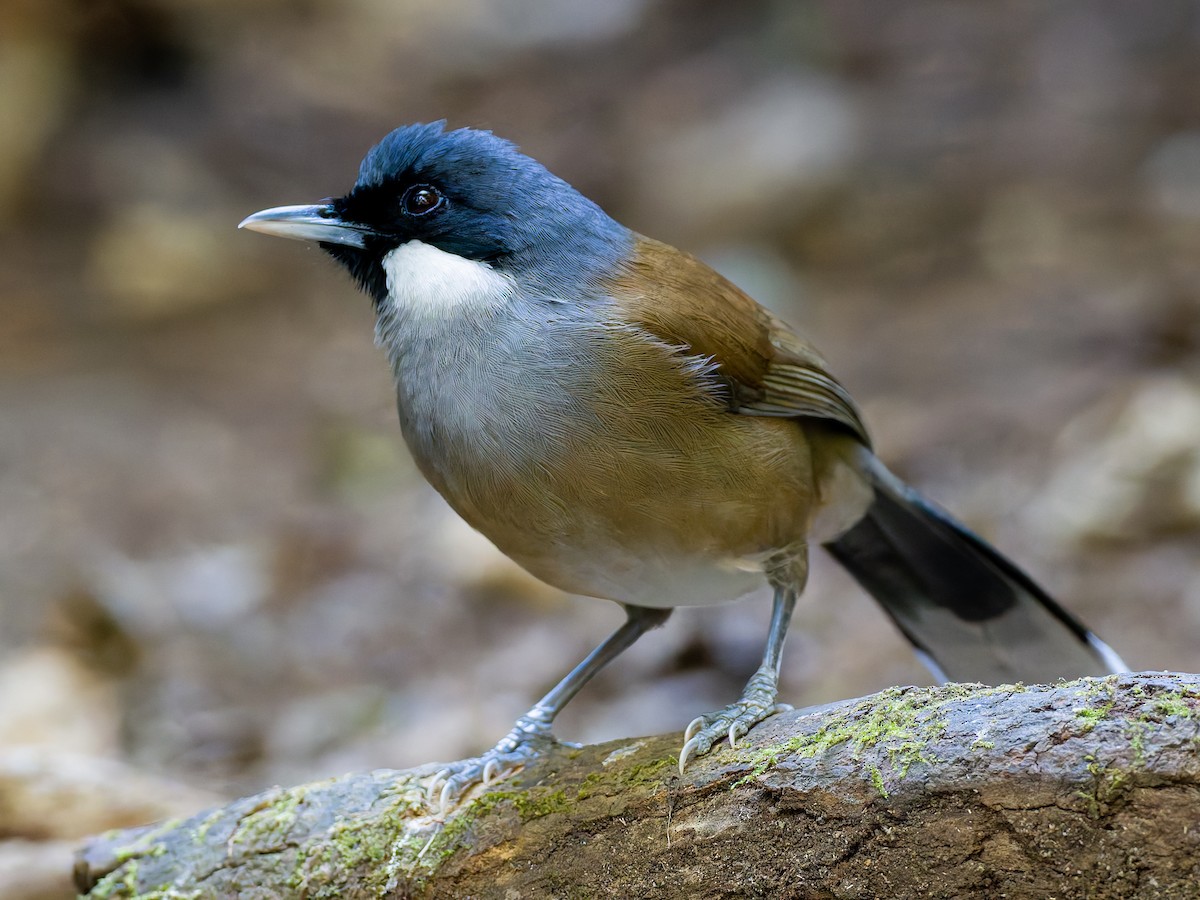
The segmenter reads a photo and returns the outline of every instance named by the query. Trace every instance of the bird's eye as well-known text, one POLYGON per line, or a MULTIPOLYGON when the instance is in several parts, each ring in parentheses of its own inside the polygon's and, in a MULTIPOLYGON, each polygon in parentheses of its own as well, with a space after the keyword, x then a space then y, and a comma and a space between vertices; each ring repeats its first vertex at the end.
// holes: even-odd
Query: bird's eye
POLYGON ((405 213, 416 216, 424 215, 440 207, 444 202, 444 197, 437 189, 430 185, 422 185, 410 186, 401 197, 401 207, 405 213))

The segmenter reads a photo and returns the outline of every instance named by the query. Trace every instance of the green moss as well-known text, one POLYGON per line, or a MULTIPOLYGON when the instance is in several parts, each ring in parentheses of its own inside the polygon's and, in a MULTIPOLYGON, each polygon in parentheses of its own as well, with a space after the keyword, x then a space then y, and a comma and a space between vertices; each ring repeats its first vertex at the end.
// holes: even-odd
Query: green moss
POLYGON ((1132 765, 1140 767, 1146 763, 1146 741, 1153 731, 1170 719, 1181 720, 1192 720, 1200 710, 1200 692, 1190 686, 1175 690, 1163 691, 1156 696, 1147 704, 1148 708, 1138 716, 1124 723, 1124 732, 1133 755, 1132 765))
POLYGON ((1198 699, 1191 696, 1189 692, 1180 691, 1155 698, 1151 705, 1154 710, 1164 716, 1186 719, 1191 719, 1195 712, 1186 699, 1198 699))
POLYGON ((570 807, 570 803, 566 799, 564 791, 560 789, 549 793, 521 792, 512 797, 512 802, 523 822, 553 814, 567 811, 570 807))
MULTIPOLYGON (((1142 701, 1140 713, 1123 719, 1120 726, 1127 741, 1130 754, 1128 761, 1121 764, 1099 762, 1093 755, 1086 756, 1087 768, 1093 779, 1092 789, 1076 792, 1086 802, 1089 816, 1099 818, 1107 806, 1117 801, 1126 793, 1138 771, 1147 764, 1149 738, 1168 720, 1192 720, 1200 717, 1200 690, 1191 687, 1155 692, 1147 699, 1148 690, 1136 684, 1130 693, 1142 701)), ((1109 700, 1104 705, 1076 710, 1076 715, 1093 724, 1103 719, 1116 706, 1116 699, 1112 691, 1113 677, 1097 680, 1091 692, 1094 698, 1098 689, 1107 689, 1109 700)))
POLYGON ((633 766, 622 772, 620 778, 620 783, 626 785, 637 785, 664 782, 664 776, 671 773, 677 768, 678 758, 669 756, 633 766))
POLYGON ((219 821, 224 817, 225 809, 218 807, 211 812, 207 817, 198 824, 194 830, 193 835, 197 842, 203 842, 206 840, 209 830, 219 821))
POLYGON ((418 789, 408 791, 385 813, 364 822, 339 822, 330 830, 328 842, 314 842, 312 852, 304 853, 290 886, 310 898, 335 897, 323 889, 324 880, 331 871, 360 867, 370 872, 366 888, 391 897, 403 885, 402 895, 419 891, 433 873, 461 848, 469 844, 469 836, 479 821, 503 807, 513 810, 522 823, 569 810, 571 803, 564 791, 533 788, 526 791, 488 791, 461 807, 444 823, 431 823, 423 792, 418 789))
POLYGON ((348 867, 354 867, 362 863, 377 863, 386 858, 391 845, 391 840, 381 835, 386 829, 377 821, 347 820, 339 818, 330 829, 327 836, 333 847, 338 862, 348 867))
POLYGON ((137 876, 137 869, 135 864, 128 871, 124 868, 113 874, 122 876, 109 884, 109 875, 96 885, 86 896, 90 900, 147 900, 198 900, 202 895, 202 891, 179 891, 166 883, 144 891, 139 891, 136 884, 137 876))
POLYGON ((389 868, 393 878, 401 878, 412 888, 420 887, 448 859, 463 846, 478 820, 486 816, 503 804, 513 801, 516 792, 495 791, 486 793, 467 804, 431 834, 424 832, 410 835, 408 839, 395 845, 389 868))
POLYGON ((1093 778, 1092 790, 1080 790, 1075 794, 1086 802, 1088 816, 1093 819, 1099 819, 1107 807, 1121 797, 1129 789, 1130 773, 1126 770, 1116 766, 1101 763, 1090 754, 1084 758, 1088 761, 1087 769, 1093 778))
POLYGON ((1098 723, 1107 717, 1116 703, 1110 702, 1100 707, 1086 707, 1076 708, 1074 712, 1077 718, 1082 720, 1082 724, 1081 733, 1087 734, 1094 729, 1098 723))
POLYGON ((1097 725, 1108 717, 1116 705, 1115 680, 1111 677, 1096 679, 1084 679, 1080 681, 1079 697, 1083 704, 1075 708, 1074 712, 1081 725, 1080 734, 1090 733, 1097 725))
POLYGON ((582 801, 594 796, 606 782, 604 778, 604 773, 597 771, 587 775, 581 783, 577 791, 576 799, 582 801))
POLYGON ((132 900, 141 896, 138 891, 137 880, 139 865, 137 859, 129 859, 124 861, 120 867, 109 873, 97 882, 87 896, 92 900, 115 900, 119 898, 132 900))
POLYGON ((889 796, 881 770, 874 763, 867 763, 866 768, 869 773, 872 785, 884 800, 889 796))
POLYGON ((281 791, 275 799, 269 802, 264 801, 260 807, 241 819, 229 840, 232 845, 252 841, 256 847, 268 847, 283 843, 297 820, 297 810, 304 801, 306 790, 303 786, 288 791, 281 791))
POLYGON ((994 749, 996 745, 994 741, 986 740, 977 738, 972 744, 972 749, 994 749))
POLYGON ((1145 739, 1151 727, 1149 723, 1140 721, 1132 723, 1127 730, 1131 750, 1133 751, 1133 766, 1142 767, 1145 763, 1146 758, 1145 747, 1145 739))
POLYGON ((1095 700, 1102 696, 1111 700, 1119 675, 1109 675, 1100 677, 1088 677, 1079 679, 1076 683, 1081 697, 1088 700, 1095 700))
POLYGON ((677 767, 677 757, 664 757, 648 762, 629 766, 618 770, 615 775, 607 770, 602 769, 589 773, 581 783, 576 793, 576 799, 581 801, 597 795, 614 795, 622 793, 628 789, 648 785, 660 785, 665 781, 665 777, 677 767))
POLYGON ((342 895, 329 885, 339 871, 357 868, 365 869, 368 874, 366 886, 382 895, 389 892, 389 885, 404 873, 404 860, 416 858, 419 848, 411 849, 417 839, 412 826, 416 816, 427 811, 423 789, 414 781, 402 781, 380 796, 389 803, 374 815, 337 819, 324 834, 309 841, 297 849, 296 867, 288 885, 298 893, 311 898, 334 898, 342 895))
POLYGON ((164 834, 177 828, 183 823, 179 818, 165 821, 138 837, 130 844, 115 851, 114 858, 119 864, 116 868, 98 881, 87 896, 93 900, 169 900, 173 900, 196 896, 173 891, 166 885, 144 890, 139 889, 138 880, 141 868, 140 859, 163 856, 168 851, 161 839, 164 834))
POLYGON ((1143 718, 1153 721, 1161 721, 1166 718, 1175 718, 1189 720, 1200 717, 1200 689, 1190 686, 1186 686, 1178 689, 1163 691, 1156 695, 1150 703, 1150 711, 1143 718))
MULTIPOLYGON (((898 780, 905 778, 912 765, 936 761, 927 747, 945 733, 947 722, 938 715, 944 706, 965 696, 978 694, 978 689, 948 684, 941 689, 927 690, 892 688, 830 715, 822 727, 812 734, 795 737, 781 744, 759 749, 749 754, 750 772, 735 783, 734 788, 759 777, 787 756, 805 759, 817 757, 842 744, 849 744, 854 759, 861 759, 866 752, 879 750, 886 756, 891 775, 898 780)), ((871 762, 863 765, 867 778, 882 796, 887 796, 885 775, 878 764, 871 762)), ((1006 693, 1020 688, 1005 688, 1006 693)))
POLYGON ((202 891, 178 891, 166 883, 140 891, 138 883, 140 867, 136 858, 125 862, 118 869, 102 878, 86 896, 89 900, 198 900, 202 891))

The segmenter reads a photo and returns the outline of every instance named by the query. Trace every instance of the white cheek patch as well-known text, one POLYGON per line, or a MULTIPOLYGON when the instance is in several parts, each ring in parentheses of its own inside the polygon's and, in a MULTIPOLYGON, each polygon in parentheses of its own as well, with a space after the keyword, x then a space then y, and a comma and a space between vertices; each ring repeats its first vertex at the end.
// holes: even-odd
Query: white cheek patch
POLYGON ((505 303, 512 293, 513 285, 509 277, 494 270, 484 262, 466 259, 413 239, 390 252, 382 258, 389 294, 398 313, 427 317, 444 317, 452 310, 462 312, 495 308, 505 303))

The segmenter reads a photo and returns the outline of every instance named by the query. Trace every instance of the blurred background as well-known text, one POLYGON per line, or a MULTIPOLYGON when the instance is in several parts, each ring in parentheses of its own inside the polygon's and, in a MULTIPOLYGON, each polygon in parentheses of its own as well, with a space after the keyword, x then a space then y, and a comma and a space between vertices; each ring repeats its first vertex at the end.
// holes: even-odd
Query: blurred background
MULTIPOLYGON (((387 367, 373 344, 370 304, 319 250, 235 230, 249 212, 344 193, 365 150, 396 124, 443 118, 508 136, 632 228, 694 251, 812 336, 863 407, 884 461, 1013 556, 1139 669, 1197 669, 1200 652, 1200 4, 1064 2, 540 0, 6 0, 0 14, 0 756, 0 893, 14 897, 35 853, 57 862, 74 834, 190 810, 210 799, 349 771, 469 756, 489 747, 534 700, 622 619, 612 603, 566 597, 530 579, 457 520, 416 473, 398 434, 387 367), (37 778, 57 785, 57 819, 28 796, 37 778), (131 781, 116 770, 150 778, 145 805, 127 809, 131 781)), ((671 730, 735 697, 759 658, 769 610, 765 594, 720 609, 683 610, 590 685, 561 718, 560 737, 587 742, 671 730)), ((783 698, 801 706, 929 680, 881 612, 819 553, 785 654, 783 698)))

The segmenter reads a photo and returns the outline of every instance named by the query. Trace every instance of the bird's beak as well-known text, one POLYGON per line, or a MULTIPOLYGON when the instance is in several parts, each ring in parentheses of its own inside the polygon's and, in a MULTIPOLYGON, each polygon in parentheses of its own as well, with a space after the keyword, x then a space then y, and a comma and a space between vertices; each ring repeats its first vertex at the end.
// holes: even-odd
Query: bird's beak
POLYGON ((346 245, 361 248, 365 247, 365 238, 372 230, 364 226, 341 220, 331 204, 327 204, 276 207, 257 212, 244 219, 237 227, 272 235, 299 240, 346 245))

